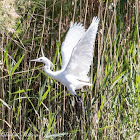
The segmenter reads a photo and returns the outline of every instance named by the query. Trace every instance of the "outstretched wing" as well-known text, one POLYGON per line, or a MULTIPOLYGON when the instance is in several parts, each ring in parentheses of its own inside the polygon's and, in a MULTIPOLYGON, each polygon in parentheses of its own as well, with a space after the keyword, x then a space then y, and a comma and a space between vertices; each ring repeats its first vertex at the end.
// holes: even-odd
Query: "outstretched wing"
POLYGON ((71 23, 70 29, 69 29, 64 41, 62 44, 61 48, 62 60, 62 69, 65 69, 68 63, 71 56, 72 51, 73 49, 84 34, 85 33, 85 29, 83 25, 79 23, 78 24, 76 23, 72 24, 74 23, 71 23))
POLYGON ((96 17, 94 17, 92 22, 90 26, 84 35, 76 45, 73 50, 69 61, 67 66, 64 72, 66 73, 64 74, 69 74, 73 75, 77 77, 77 79, 84 81, 89 81, 88 74, 92 60, 93 60, 93 46, 96 38, 97 28, 98 30, 99 19, 96 17))

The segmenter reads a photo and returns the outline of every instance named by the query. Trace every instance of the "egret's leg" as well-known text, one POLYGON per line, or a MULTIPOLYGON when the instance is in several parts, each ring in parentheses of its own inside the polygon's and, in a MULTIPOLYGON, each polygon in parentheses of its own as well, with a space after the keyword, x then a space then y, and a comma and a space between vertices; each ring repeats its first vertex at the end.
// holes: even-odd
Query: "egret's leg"
POLYGON ((75 103, 79 105, 80 102, 81 112, 81 116, 83 116, 83 112, 82 111, 83 107, 83 103, 81 99, 77 94, 75 90, 75 88, 71 83, 68 88, 67 86, 69 92, 74 96, 75 102, 75 103))
POLYGON ((80 101, 80 107, 81 109, 80 108, 81 112, 81 116, 83 117, 83 110, 82 112, 83 106, 83 102, 79 96, 77 95, 74 96, 74 98, 77 105, 78 103, 78 106, 80 101))

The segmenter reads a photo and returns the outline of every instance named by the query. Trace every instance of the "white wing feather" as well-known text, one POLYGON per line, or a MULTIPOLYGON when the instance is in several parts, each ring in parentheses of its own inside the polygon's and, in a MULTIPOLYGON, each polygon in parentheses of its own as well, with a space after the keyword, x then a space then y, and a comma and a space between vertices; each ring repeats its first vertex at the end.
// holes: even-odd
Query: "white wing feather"
POLYGON ((85 29, 83 25, 82 27, 82 24, 78 23, 79 24, 75 23, 73 24, 72 22, 69 30, 61 47, 62 63, 62 69, 65 69, 68 63, 71 56, 72 51, 73 49, 84 34, 85 33, 85 29))
POLYGON ((92 60, 93 60, 93 46, 96 38, 97 28, 98 30, 99 19, 95 17, 94 17, 92 22, 90 26, 84 35, 76 45, 73 50, 69 61, 67 67, 65 69, 65 74, 69 74, 75 76, 79 80, 85 81, 89 81, 88 74, 92 60))

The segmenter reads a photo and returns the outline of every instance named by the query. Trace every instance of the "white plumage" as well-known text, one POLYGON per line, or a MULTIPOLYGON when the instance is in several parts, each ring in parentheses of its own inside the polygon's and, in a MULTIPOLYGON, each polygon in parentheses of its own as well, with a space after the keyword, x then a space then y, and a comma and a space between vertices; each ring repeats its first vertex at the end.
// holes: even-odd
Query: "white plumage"
POLYGON ((73 95, 77 95, 75 90, 79 89, 86 85, 90 86, 93 85, 89 83, 89 79, 88 74, 92 60, 93 60, 93 46, 96 38, 97 28, 98 30, 99 19, 95 17, 94 17, 90 26, 86 32, 85 33, 85 29, 83 25, 79 23, 72 23, 67 34, 65 39, 61 47, 62 61, 62 69, 60 70, 55 72, 51 71, 50 67, 53 65, 52 63, 49 59, 45 57, 41 57, 37 59, 36 59, 30 61, 42 62, 45 64, 44 69, 45 73, 49 75, 51 77, 63 84, 63 85, 67 87, 68 91, 73 95))

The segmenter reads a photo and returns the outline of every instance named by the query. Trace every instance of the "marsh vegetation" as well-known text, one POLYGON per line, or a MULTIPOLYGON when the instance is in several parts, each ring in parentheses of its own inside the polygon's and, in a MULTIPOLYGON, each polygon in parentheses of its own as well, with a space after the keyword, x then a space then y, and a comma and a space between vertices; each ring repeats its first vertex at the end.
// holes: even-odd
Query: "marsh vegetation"
POLYGON ((139 63, 140 59, 139 50, 139 29, 140 19, 139 14, 140 4, 138 0, 115 0, 111 1, 107 0, 58 0, 23 0, 1 0, 0 3, 0 90, 0 139, 37 139, 41 140, 46 139, 55 140, 59 139, 80 140, 87 140, 99 139, 106 140, 110 139, 115 140, 129 139, 136 140, 140 139, 140 98, 139 94, 140 90, 140 70, 139 63), (54 71, 61 69, 62 62, 60 53, 61 45, 69 28, 70 21, 81 22, 87 30, 94 16, 100 17, 100 22, 94 48, 94 54, 93 61, 89 75, 92 84, 92 88, 85 87, 77 92, 84 102, 83 111, 83 119, 80 115, 79 109, 75 107, 75 103, 74 99, 67 91, 64 86, 46 75, 42 69, 43 65, 36 63, 31 63, 29 60, 37 58, 43 54, 51 60, 55 66, 54 71))

